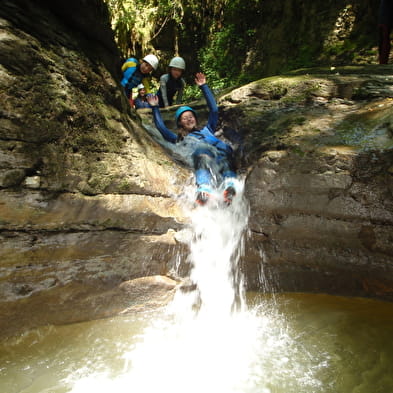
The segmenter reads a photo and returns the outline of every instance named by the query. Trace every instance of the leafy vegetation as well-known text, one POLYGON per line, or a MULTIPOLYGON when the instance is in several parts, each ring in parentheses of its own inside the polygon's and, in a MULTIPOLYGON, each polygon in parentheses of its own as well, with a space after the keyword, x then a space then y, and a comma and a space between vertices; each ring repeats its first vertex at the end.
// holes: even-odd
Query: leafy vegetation
MULTIPOLYGON (((109 8, 112 21, 112 27, 115 33, 115 38, 120 50, 125 57, 154 50, 152 42, 169 21, 181 24, 183 13, 182 0, 105 0, 109 8)), ((175 51, 177 44, 177 37, 174 37, 175 41, 175 51)))
POLYGON ((151 51, 159 56, 161 61, 157 76, 166 72, 166 66, 172 56, 179 55, 185 58, 187 64, 186 77, 188 84, 185 95, 185 100, 198 97, 199 90, 193 86, 193 76, 195 72, 202 71, 207 75, 210 85, 215 91, 243 84, 267 76, 286 72, 294 69, 324 65, 334 66, 375 62, 376 56, 375 24, 377 9, 377 5, 371 7, 368 0, 336 2, 327 7, 324 0, 316 0, 307 4, 300 2, 285 0, 271 2, 264 0, 206 0, 202 2, 194 0, 103 0, 108 4, 111 14, 113 27, 118 45, 124 57, 133 56, 140 57, 151 51))

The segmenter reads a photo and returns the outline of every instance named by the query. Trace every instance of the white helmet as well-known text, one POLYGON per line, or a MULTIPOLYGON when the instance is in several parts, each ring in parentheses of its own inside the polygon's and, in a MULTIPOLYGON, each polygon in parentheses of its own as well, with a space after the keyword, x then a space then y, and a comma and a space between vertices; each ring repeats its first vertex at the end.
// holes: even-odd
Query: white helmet
POLYGON ((138 85, 137 88, 138 91, 142 89, 145 89, 144 83, 143 85, 142 83, 138 85))
POLYGON ((157 69, 159 62, 158 58, 154 55, 152 54, 148 54, 143 58, 143 62, 144 61, 151 65, 155 71, 157 69))
POLYGON ((173 58, 172 58, 169 64, 169 67, 173 67, 178 68, 184 70, 185 70, 186 66, 184 59, 181 57, 175 57, 173 58))

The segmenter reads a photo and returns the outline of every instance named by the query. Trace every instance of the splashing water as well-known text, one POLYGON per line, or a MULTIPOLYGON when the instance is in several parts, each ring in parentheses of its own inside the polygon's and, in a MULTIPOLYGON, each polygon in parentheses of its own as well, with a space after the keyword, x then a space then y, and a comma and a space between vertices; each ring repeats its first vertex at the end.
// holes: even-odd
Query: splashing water
MULTIPOLYGON (((244 239, 247 227, 249 212, 248 205, 243 197, 243 182, 237 181, 236 186, 238 192, 230 208, 222 205, 220 191, 215 192, 206 207, 198 208, 190 211, 190 228, 191 236, 189 240, 190 253, 189 258, 192 268, 190 278, 192 282, 196 284, 197 290, 193 293, 197 298, 193 301, 200 304, 199 313, 203 314, 207 313, 209 318, 220 318, 230 315, 235 308, 241 309, 245 306, 244 297, 243 278, 239 266, 239 260, 244 251, 244 239)), ((184 294, 179 294, 177 300, 184 301, 184 294)))
MULTIPOLYGON (((204 391, 219 392, 242 392, 247 383, 250 364, 254 361, 253 352, 256 334, 256 326, 251 321, 251 315, 244 314, 245 308, 243 283, 238 264, 244 247, 243 242, 248 220, 248 206, 243 197, 244 182, 238 181, 237 186, 238 193, 230 207, 220 205, 218 192, 213 197, 218 201, 190 211, 190 235, 189 244, 190 250, 189 261, 193 266, 190 278, 196 289, 191 291, 179 291, 169 308, 166 317, 155 321, 144 333, 142 341, 136 345, 125 356, 127 360, 124 375, 111 382, 106 378, 101 377, 96 392, 114 390, 122 393, 127 385, 127 391, 150 392, 200 392, 204 391)), ((97 384, 97 375, 77 381, 72 392, 84 392, 91 388, 92 378, 97 384)))
MULTIPOLYGON (((243 252, 249 213, 248 205, 243 196, 244 182, 238 180, 237 187, 238 193, 230 207, 223 207, 218 201, 219 196, 215 194, 216 201, 190 211, 189 261, 193 266, 190 277, 195 289, 187 291, 179 290, 164 316, 153 321, 140 338, 124 355, 124 373, 114 378, 100 373, 72 381, 72 375, 68 383, 73 383, 72 393, 100 392, 177 393, 211 392, 220 393, 245 393, 298 392, 300 387, 311 386, 316 387, 320 382, 314 377, 312 367, 303 368, 301 361, 295 362, 295 366, 289 367, 287 353, 294 344, 282 318, 278 313, 266 312, 260 309, 248 310, 244 300, 243 278, 239 266, 239 259, 243 252), (276 372, 277 367, 284 367, 280 372, 276 372), (282 387, 271 390, 272 385, 282 387)), ((303 358, 306 352, 296 350, 298 358, 303 358)), ((317 361, 316 369, 324 363, 317 361)))
MULTIPOLYGON (((190 276, 190 285, 185 285, 177 293, 173 302, 164 310, 132 314, 115 318, 72 325, 43 327, 0 346, 0 391, 10 393, 130 393, 185 393, 286 393, 393 392, 392 352, 393 319, 392 305, 366 300, 338 298, 322 295, 286 294, 274 295, 248 294, 246 306, 239 258, 242 254, 247 233, 248 205, 242 196, 243 182, 238 182, 238 193, 231 207, 223 207, 218 192, 210 205, 189 211, 190 225, 183 235, 190 248, 188 261, 193 266, 190 276)), ((195 193, 191 188, 184 205, 190 205, 195 193)), ((262 284, 267 287, 268 281, 261 266, 262 284)), ((266 261, 261 252, 261 265, 266 261)))

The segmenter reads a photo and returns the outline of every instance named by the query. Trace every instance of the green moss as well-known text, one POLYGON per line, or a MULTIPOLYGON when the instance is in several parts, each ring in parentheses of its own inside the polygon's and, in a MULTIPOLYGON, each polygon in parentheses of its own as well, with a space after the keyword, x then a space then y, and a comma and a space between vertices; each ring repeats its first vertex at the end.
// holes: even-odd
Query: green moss
POLYGON ((25 171, 21 169, 14 169, 6 172, 3 178, 2 185, 4 187, 13 187, 18 186, 21 184, 25 177, 25 171))
POLYGON ((131 189, 131 185, 126 179, 122 179, 118 185, 117 187, 120 193, 121 192, 127 192, 131 189))
POLYGON ((306 122, 307 118, 303 116, 298 116, 300 117, 295 117, 293 120, 293 124, 296 125, 302 125, 306 122))
POLYGON ((91 189, 93 193, 102 193, 105 188, 108 187, 111 182, 112 178, 105 176, 100 176, 97 174, 93 174, 90 178, 87 183, 88 185, 91 189))
POLYGON ((350 40, 345 40, 343 41, 339 41, 325 47, 325 56, 336 57, 341 56, 342 58, 344 54, 348 59, 350 59, 354 57, 354 53, 356 49, 356 43, 350 40))
POLYGON ((393 149, 393 140, 392 136, 393 122, 393 118, 390 107, 374 111, 364 112, 349 116, 336 126, 335 131, 335 135, 324 138, 319 140, 327 145, 341 145, 353 147, 365 150, 389 150, 393 149))
POLYGON ((157 163, 160 165, 166 166, 169 167, 173 167, 173 162, 168 160, 161 160, 157 163))
POLYGON ((308 68, 317 65, 317 58, 315 54, 318 52, 319 42, 315 41, 315 43, 311 42, 307 42, 309 44, 300 46, 300 47, 296 55, 290 57, 287 62, 283 69, 283 73, 284 72, 302 67, 306 67, 308 68))
POLYGON ((300 147, 296 146, 291 146, 290 150, 295 154, 303 158, 306 154, 300 147))

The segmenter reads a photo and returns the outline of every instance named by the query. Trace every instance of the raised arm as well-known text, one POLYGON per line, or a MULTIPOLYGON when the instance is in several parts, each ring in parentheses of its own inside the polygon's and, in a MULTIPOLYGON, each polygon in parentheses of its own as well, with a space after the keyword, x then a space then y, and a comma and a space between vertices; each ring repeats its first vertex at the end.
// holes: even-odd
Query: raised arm
POLYGON ((214 134, 218 121, 218 108, 213 94, 206 83, 206 76, 202 73, 197 73, 196 75, 195 82, 200 88, 202 91, 206 100, 209 110, 208 124, 207 125, 210 131, 214 134))
POLYGON ((177 138, 176 134, 169 130, 165 125, 161 116, 158 105, 159 105, 158 97, 152 95, 147 97, 147 100, 151 107, 152 107, 153 115, 154 120, 156 127, 162 135, 166 140, 172 143, 176 143, 177 139, 177 138))

